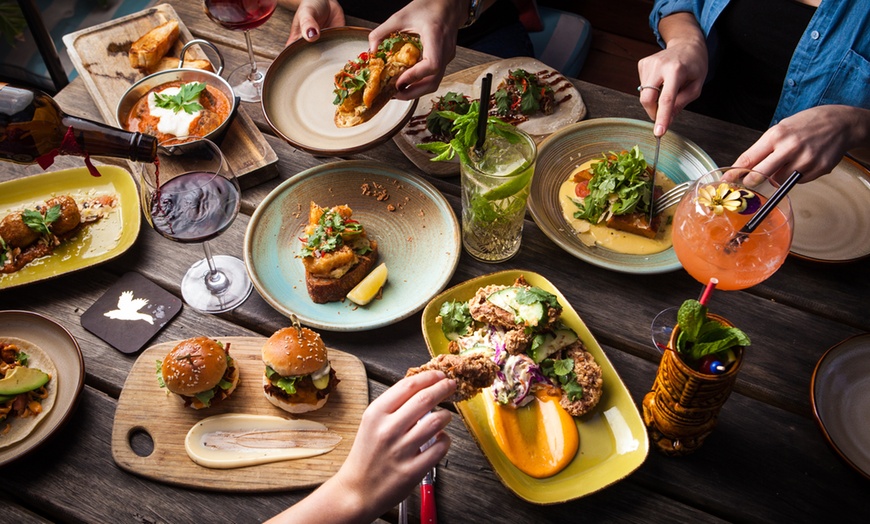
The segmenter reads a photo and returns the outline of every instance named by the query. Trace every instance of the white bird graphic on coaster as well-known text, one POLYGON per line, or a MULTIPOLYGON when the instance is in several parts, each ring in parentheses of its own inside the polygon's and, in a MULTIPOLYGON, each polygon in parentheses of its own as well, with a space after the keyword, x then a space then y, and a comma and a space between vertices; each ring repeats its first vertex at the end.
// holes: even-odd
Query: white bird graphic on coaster
POLYGON ((153 318, 151 315, 139 312, 139 310, 149 303, 148 299, 140 298, 133 298, 133 291, 125 291, 120 294, 117 305, 117 309, 104 313, 104 316, 114 319, 121 320, 144 320, 153 326, 153 318))

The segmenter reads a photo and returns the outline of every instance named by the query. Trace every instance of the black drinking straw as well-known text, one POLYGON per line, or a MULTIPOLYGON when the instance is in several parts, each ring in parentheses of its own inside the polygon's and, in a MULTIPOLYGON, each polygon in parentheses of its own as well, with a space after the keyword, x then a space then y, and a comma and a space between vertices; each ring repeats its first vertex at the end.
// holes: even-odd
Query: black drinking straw
POLYGON ((795 170, 787 179, 771 196, 762 206, 726 245, 724 251, 729 254, 734 252, 762 222, 785 196, 801 177, 803 174, 795 170))
POLYGON ((482 80, 480 100, 480 108, 478 118, 477 137, 477 141, 474 148, 475 153, 479 156, 483 154, 482 149, 486 136, 486 124, 488 115, 492 77, 492 73, 488 73, 482 80))

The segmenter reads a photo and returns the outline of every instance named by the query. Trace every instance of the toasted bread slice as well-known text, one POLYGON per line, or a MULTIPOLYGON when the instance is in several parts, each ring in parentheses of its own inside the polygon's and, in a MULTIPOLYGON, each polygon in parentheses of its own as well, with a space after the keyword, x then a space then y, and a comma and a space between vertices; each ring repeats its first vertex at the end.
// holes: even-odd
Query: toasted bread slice
POLYGON ((371 271, 378 259, 378 243, 371 238, 370 243, 372 249, 369 253, 359 256, 359 262, 340 278, 333 278, 313 276, 306 270, 306 284, 309 295, 314 303, 323 303, 339 301, 345 298, 350 291, 371 271))
MULTIPOLYGON (((179 58, 166 56, 161 58, 154 67, 149 69, 150 74, 156 72, 169 69, 174 69, 179 67, 179 58)), ((194 59, 186 58, 184 61, 183 68, 188 69, 196 69, 214 72, 213 66, 209 60, 201 59, 194 59)))
POLYGON ((131 67, 139 69, 148 70, 155 67, 158 63, 167 53, 177 40, 179 36, 179 22, 176 20, 170 20, 146 33, 131 45, 129 54, 131 67))

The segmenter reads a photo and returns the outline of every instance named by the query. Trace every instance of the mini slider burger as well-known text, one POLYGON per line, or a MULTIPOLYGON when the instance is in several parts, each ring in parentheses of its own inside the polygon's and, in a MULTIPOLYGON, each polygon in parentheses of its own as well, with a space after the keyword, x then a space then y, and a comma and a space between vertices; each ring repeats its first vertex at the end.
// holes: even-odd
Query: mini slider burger
POLYGON ((180 396, 184 401, 185 405, 197 409, 207 408, 216 402, 228 398, 236 388, 239 382, 239 372, 228 352, 229 347, 207 337, 197 337, 184 340, 177 344, 163 360, 158 362, 158 381, 170 391, 180 396))
POLYGON ((262 349, 262 358, 266 367, 263 381, 265 395, 272 404, 291 413, 303 413, 319 409, 326 403, 329 395, 339 382, 328 360, 327 350, 319 334, 307 328, 288 327, 278 330, 267 340, 262 349))

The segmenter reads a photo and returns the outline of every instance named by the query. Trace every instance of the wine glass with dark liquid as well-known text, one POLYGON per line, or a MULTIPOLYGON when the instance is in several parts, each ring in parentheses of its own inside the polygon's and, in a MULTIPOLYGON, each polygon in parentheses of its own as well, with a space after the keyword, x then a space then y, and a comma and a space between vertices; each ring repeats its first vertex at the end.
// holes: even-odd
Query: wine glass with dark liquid
POLYGON ((238 68, 231 72, 227 80, 232 87, 234 92, 243 102, 259 102, 261 98, 262 86, 264 78, 263 68, 259 68, 253 51, 250 30, 258 27, 267 21, 273 13, 277 4, 277 0, 203 0, 203 6, 208 17, 225 28, 232 30, 244 31, 249 57, 249 63, 238 68))
POLYGON ((202 243, 206 256, 189 268, 182 281, 181 290, 185 303, 204 313, 220 313, 234 309, 247 299, 253 288, 242 260, 232 256, 223 255, 213 256, 208 241, 218 236, 232 224, 240 209, 240 191, 238 183, 225 157, 214 143, 201 137, 174 137, 158 144, 157 162, 150 164, 142 164, 140 189, 142 208, 149 223, 157 232, 173 241, 184 243, 202 243))

